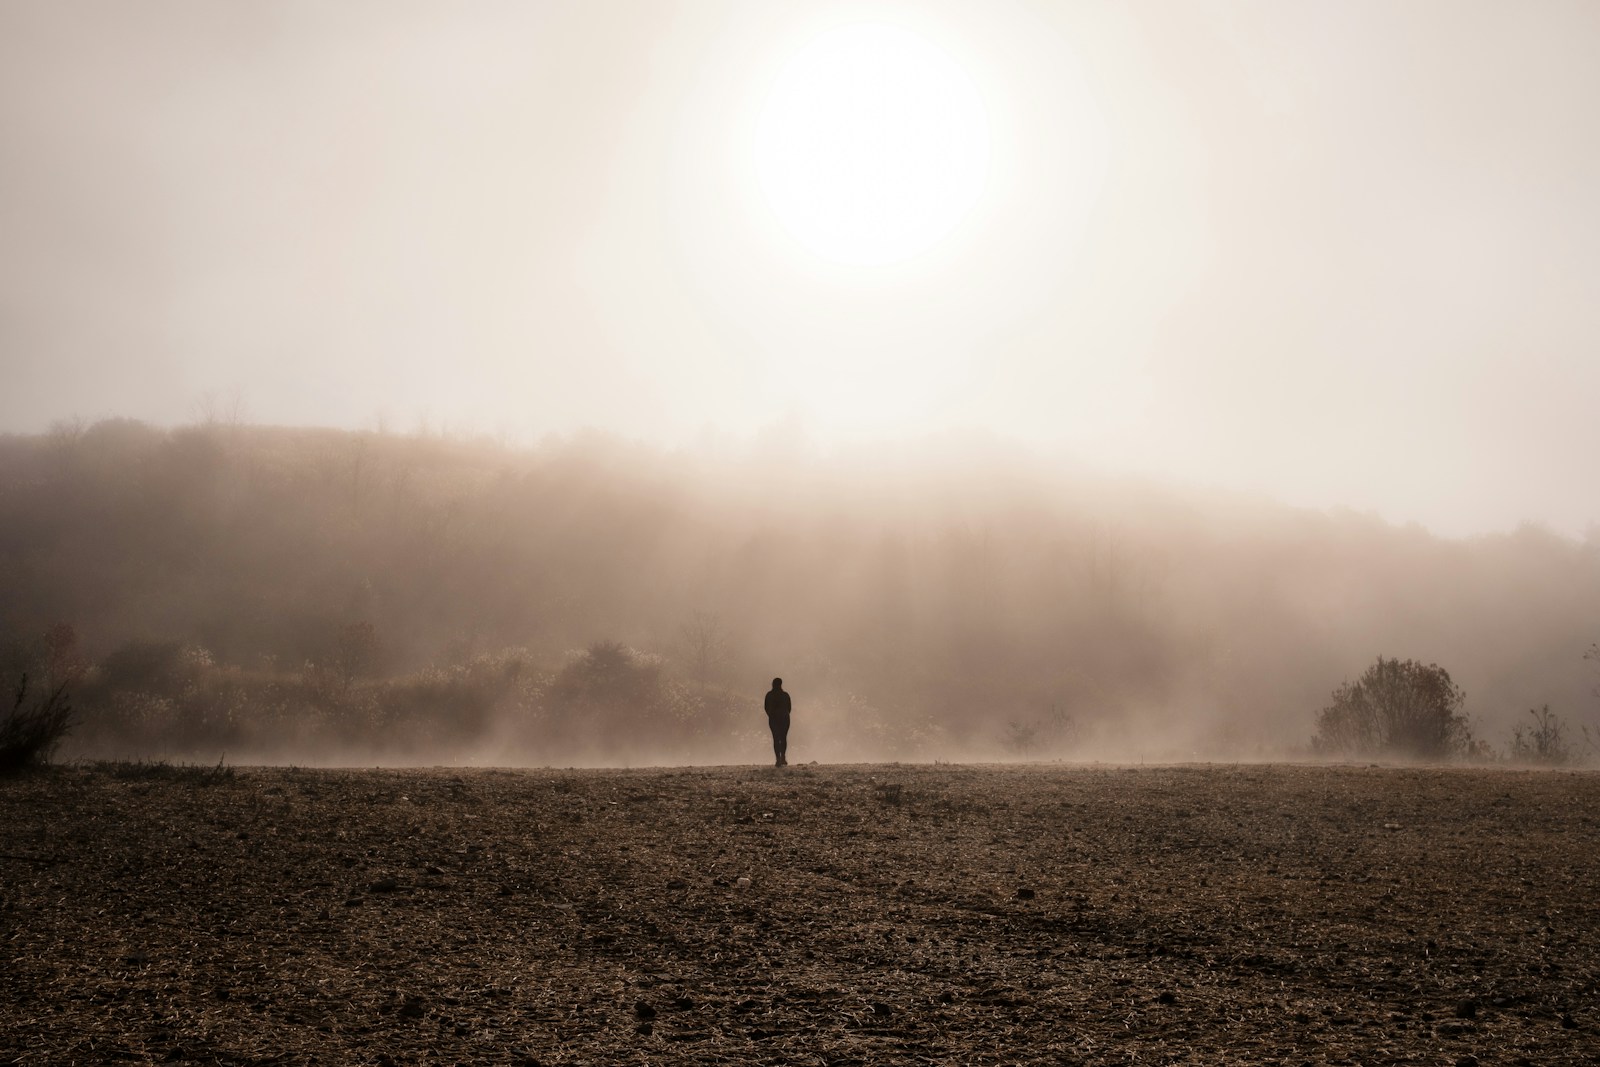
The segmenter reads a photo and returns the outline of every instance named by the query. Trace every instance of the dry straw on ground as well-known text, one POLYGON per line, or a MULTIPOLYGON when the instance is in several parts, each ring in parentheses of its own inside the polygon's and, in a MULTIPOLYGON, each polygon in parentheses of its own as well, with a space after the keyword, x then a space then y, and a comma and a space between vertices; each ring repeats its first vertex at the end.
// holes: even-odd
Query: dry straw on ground
POLYGON ((1593 1063, 1600 1054, 1600 775, 1446 770, 1256 767, 1152 768, 794 767, 572 772, 216 770, 65 767, 0 783, 0 1063, 655 1064, 1593 1063))

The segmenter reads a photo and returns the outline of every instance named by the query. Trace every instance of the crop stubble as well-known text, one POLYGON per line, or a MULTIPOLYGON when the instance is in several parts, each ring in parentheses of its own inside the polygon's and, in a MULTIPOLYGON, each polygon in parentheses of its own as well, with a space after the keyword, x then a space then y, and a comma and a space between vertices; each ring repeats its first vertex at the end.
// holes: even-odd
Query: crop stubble
POLYGON ((1600 776, 1581 773, 1294 766, 1096 767, 875 766, 552 771, 243 769, 230 776, 89 764, 53 769, 0 785, 0 1063, 998 1063, 1599 1063, 1600 776))

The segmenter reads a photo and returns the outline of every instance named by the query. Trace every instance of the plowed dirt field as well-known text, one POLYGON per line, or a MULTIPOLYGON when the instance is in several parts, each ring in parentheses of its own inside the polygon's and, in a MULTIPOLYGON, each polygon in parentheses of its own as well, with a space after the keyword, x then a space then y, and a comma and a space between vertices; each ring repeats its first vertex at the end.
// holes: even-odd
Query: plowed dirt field
POLYGON ((589 771, 195 769, 84 764, 0 781, 0 1063, 520 1064, 1570 1064, 1600 1061, 1600 774, 1358 767, 801 766, 589 771))

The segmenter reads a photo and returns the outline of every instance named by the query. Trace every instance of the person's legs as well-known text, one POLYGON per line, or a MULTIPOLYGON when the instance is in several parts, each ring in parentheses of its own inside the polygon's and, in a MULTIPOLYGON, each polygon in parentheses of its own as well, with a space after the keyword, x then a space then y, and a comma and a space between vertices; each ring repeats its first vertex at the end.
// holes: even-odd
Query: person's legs
POLYGON ((773 729, 773 766, 783 766, 790 762, 783 757, 789 748, 789 720, 785 718, 768 718, 765 723, 773 729))

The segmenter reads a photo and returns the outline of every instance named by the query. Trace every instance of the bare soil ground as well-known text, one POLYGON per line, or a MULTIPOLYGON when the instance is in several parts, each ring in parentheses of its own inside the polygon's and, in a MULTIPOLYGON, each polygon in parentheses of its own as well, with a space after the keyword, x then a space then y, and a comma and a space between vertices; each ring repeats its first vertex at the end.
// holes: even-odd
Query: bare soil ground
POLYGON ((1165 768, 876 766, 569 771, 205 770, 101 765, 59 768, 0 783, 0 1063, 647 1064, 1600 1063, 1600 775, 1576 773, 1267 766, 1165 768))

